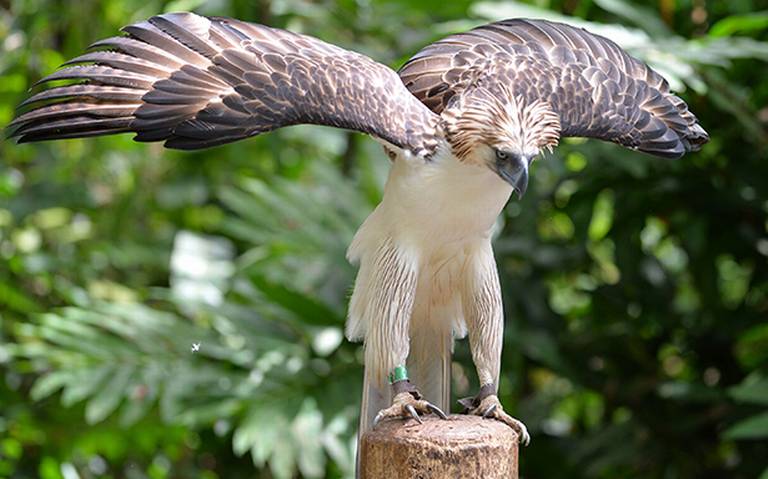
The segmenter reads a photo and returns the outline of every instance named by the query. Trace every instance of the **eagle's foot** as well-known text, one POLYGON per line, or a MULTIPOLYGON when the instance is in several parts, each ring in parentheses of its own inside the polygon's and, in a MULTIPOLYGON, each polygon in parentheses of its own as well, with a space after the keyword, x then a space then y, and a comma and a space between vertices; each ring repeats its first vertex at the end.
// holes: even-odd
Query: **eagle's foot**
POLYGON ((519 420, 508 415, 504 410, 497 396, 492 392, 494 388, 485 386, 480 391, 477 396, 458 400, 465 408, 464 413, 499 420, 517 432, 519 441, 523 446, 527 446, 530 442, 530 435, 525 425, 519 420))
POLYGON ((384 420, 395 419, 406 419, 411 418, 421 424, 422 420, 419 415, 433 413, 443 419, 447 419, 446 414, 439 408, 433 404, 423 399, 416 389, 406 380, 397 382, 392 385, 395 395, 391 406, 378 412, 373 421, 374 428, 380 422, 384 420))

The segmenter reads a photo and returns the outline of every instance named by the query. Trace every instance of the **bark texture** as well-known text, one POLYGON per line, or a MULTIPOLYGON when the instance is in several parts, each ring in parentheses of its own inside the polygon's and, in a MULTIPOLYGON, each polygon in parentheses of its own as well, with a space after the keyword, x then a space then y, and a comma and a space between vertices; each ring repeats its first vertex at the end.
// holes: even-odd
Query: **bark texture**
POLYGON ((423 418, 424 423, 420 425, 414 420, 385 422, 366 432, 361 440, 360 463, 360 479, 389 479, 400 478, 433 479, 461 478, 518 479, 518 438, 516 433, 503 423, 475 416, 453 415, 446 421, 430 415, 423 418))

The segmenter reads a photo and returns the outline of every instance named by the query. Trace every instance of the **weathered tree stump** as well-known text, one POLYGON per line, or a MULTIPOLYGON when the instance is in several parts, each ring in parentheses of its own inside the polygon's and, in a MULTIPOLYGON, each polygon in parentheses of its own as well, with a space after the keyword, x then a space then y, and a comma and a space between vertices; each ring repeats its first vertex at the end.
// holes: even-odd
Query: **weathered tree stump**
POLYGON ((448 420, 441 420, 435 416, 424 416, 422 425, 413 420, 384 422, 363 435, 361 442, 359 470, 361 479, 398 479, 402 478, 429 479, 460 478, 518 479, 518 436, 512 429, 499 421, 464 415, 451 415, 448 420))

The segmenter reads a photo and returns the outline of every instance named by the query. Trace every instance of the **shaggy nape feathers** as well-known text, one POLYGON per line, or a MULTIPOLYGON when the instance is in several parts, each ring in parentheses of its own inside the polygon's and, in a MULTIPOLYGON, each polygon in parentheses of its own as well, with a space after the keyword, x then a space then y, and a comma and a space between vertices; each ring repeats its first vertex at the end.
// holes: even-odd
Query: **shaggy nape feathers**
POLYGON ((513 151, 523 154, 536 155, 543 149, 552 150, 558 143, 560 132, 560 120, 547 101, 540 100, 526 101, 522 95, 514 96, 504 85, 498 85, 499 93, 484 87, 479 87, 456 98, 453 102, 443 113, 443 117, 447 139, 457 157, 463 161, 471 161, 472 153, 476 151, 479 145, 513 151))

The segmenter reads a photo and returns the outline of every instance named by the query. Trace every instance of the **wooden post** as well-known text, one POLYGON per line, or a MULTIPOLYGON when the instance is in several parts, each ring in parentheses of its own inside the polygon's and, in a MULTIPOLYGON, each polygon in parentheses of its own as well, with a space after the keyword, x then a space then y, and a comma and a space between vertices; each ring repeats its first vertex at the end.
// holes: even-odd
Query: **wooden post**
POLYGON ((384 422, 364 434, 360 446, 360 479, 395 479, 404 478, 427 479, 459 478, 518 479, 518 434, 499 421, 466 415, 451 415, 448 420, 442 420, 432 415, 424 416, 422 425, 411 419, 403 421, 393 420, 384 422))

